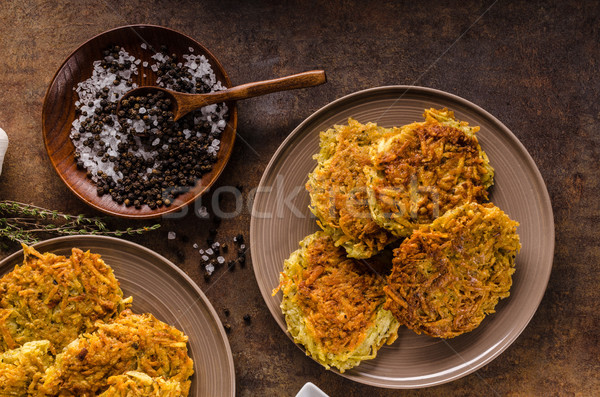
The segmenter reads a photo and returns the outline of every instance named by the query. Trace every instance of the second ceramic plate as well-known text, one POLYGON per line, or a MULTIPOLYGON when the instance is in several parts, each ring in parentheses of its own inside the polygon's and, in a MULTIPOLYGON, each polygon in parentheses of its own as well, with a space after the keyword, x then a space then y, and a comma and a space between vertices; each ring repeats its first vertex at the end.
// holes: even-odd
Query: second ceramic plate
POLYGON ((518 230, 523 248, 517 257, 516 270, 510 297, 497 305, 497 312, 484 320, 480 327, 472 332, 450 340, 443 340, 417 334, 405 328, 400 329, 398 340, 393 345, 382 347, 376 359, 365 362, 341 375, 353 380, 370 385, 391 388, 409 388, 430 386, 451 381, 470 373, 490 362, 509 346, 524 329, 537 309, 546 288, 551 271, 554 246, 554 224, 550 200, 543 180, 534 162, 518 139, 496 118, 473 103, 451 94, 428 88, 408 86, 392 86, 369 89, 352 94, 331 103, 310 116, 293 131, 276 152, 264 173, 254 203, 250 234, 254 271, 263 297, 273 316, 284 332, 288 330, 280 309, 281 293, 272 297, 271 292, 278 284, 284 261, 297 247, 300 240, 317 230, 317 225, 308 208, 310 198, 304 187, 308 175, 317 163, 311 158, 319 149, 319 132, 338 124, 344 124, 350 116, 363 123, 375 122, 384 127, 398 126, 422 120, 423 109, 447 107, 455 112, 457 118, 482 127, 477 137, 495 169, 495 184, 490 199, 512 218, 520 222, 518 230))
MULTIPOLYGON (((188 337, 188 349, 190 356, 194 361, 194 372, 190 393, 193 397, 235 396, 235 375, 232 355, 228 340, 217 314, 208 300, 199 288, 185 273, 172 263, 153 251, 134 243, 117 238, 102 236, 69 236, 52 239, 33 245, 40 252, 50 252, 60 255, 69 256, 73 247, 99 254, 106 263, 111 266, 125 296, 133 296, 132 310, 136 313, 150 312, 158 319, 183 331, 188 337)), ((0 277, 11 270, 24 259, 22 250, 0 261, 0 277)))

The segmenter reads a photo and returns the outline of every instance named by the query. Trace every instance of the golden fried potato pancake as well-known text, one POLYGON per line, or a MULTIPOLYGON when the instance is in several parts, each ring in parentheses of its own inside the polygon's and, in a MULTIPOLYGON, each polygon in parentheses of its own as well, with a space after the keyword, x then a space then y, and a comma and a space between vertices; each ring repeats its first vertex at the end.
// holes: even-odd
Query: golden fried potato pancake
POLYGON ((161 377, 157 377, 153 378, 144 373, 134 371, 130 371, 122 375, 112 376, 108 379, 109 388, 98 397, 179 397, 184 395, 181 383, 177 381, 167 380, 161 377))
POLYGON ((385 290, 387 297, 385 307, 390 310, 400 322, 416 332, 442 338, 451 338, 475 329, 487 315, 495 312, 495 307, 500 299, 508 297, 514 271, 515 257, 520 248, 519 237, 516 232, 518 224, 493 204, 467 203, 446 213, 431 224, 419 228, 394 251, 393 267, 385 290))
POLYGON ((310 194, 311 200, 310 210, 318 217, 320 226, 333 238, 336 246, 343 246, 351 258, 367 258, 376 254, 395 239, 391 234, 374 222, 369 209, 365 175, 363 170, 366 165, 371 165, 371 159, 369 154, 370 146, 388 131, 372 123, 364 125, 353 119, 348 119, 348 125, 338 125, 320 133, 320 152, 313 157, 319 162, 309 177, 306 187, 310 194))
POLYGON ((135 315, 129 310, 125 310, 113 321, 108 323, 98 322, 96 331, 82 335, 67 346, 63 352, 57 356, 55 364, 46 371, 37 388, 39 395, 82 396, 92 396, 108 387, 110 377, 132 371, 142 372, 152 377, 162 377, 166 380, 181 383, 182 396, 187 396, 191 383, 189 379, 193 373, 193 361, 188 355, 186 342, 188 338, 182 332, 156 319, 150 314, 135 315))
POLYGON ((32 387, 52 363, 54 358, 49 354, 50 342, 45 340, 28 342, 16 349, 6 351, 0 354, 0 396, 21 396, 30 395, 33 391, 32 387))
POLYGON ((425 121, 411 124, 396 129, 394 134, 380 140, 371 152, 372 166, 367 165, 365 169, 370 208, 373 219, 380 225, 398 237, 406 237, 418 226, 431 223, 434 219, 451 209, 471 201, 482 202, 488 199, 487 189, 493 184, 493 169, 489 164, 487 156, 482 150, 475 135, 480 127, 471 127, 465 122, 456 121, 453 111, 430 109, 424 112, 425 121))
POLYGON ((385 295, 383 291, 384 279, 371 271, 363 261, 347 258, 344 249, 336 247, 331 237, 323 232, 316 232, 303 240, 300 244, 300 249, 291 254, 290 258, 286 260, 280 278, 280 287, 283 293, 281 306, 289 331, 295 342, 305 346, 306 353, 328 369, 332 366, 338 368, 342 372, 357 365, 363 360, 375 358, 378 350, 384 343, 391 344, 396 338, 399 325, 390 312, 384 309, 385 295))
POLYGON ((57 353, 81 333, 93 330, 95 320, 108 320, 129 304, 130 299, 125 299, 111 268, 104 263, 99 255, 73 248, 71 258, 55 255, 51 253, 40 254, 33 248, 24 246, 25 259, 22 265, 18 266, 0 279, 0 351, 12 349, 34 340, 47 340, 51 342, 50 352, 57 353))

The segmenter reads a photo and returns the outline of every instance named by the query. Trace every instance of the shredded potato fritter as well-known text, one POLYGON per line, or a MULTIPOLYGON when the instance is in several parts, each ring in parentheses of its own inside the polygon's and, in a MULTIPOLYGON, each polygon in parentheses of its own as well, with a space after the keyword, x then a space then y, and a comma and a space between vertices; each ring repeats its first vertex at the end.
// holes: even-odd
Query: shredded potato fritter
POLYGON ((468 203, 444 214, 431 224, 417 230, 394 251, 393 268, 385 290, 387 296, 386 307, 393 312, 400 322, 418 333, 424 333, 434 337, 451 338, 475 329, 488 314, 494 313, 496 305, 500 299, 508 297, 514 271, 515 257, 520 247, 519 238, 516 232, 518 224, 492 204, 468 203))
POLYGON ((130 299, 125 299, 111 268, 104 263, 99 255, 73 248, 71 258, 47 253, 41 254, 31 247, 24 246, 25 258, 23 264, 4 276, 0 280, 0 351, 16 348, 29 341, 48 340, 51 344, 50 350, 56 354, 80 334, 94 329, 95 320, 108 320, 130 304, 130 299))
POLYGON ((319 219, 319 224, 333 239, 336 246, 343 246, 350 257, 362 259, 371 257, 381 251, 387 245, 397 239, 373 221, 369 208, 364 167, 371 164, 371 159, 369 154, 370 146, 389 131, 372 123, 362 124, 353 119, 348 119, 348 125, 338 125, 320 133, 320 152, 313 157, 318 161, 318 165, 310 175, 306 186, 311 198, 311 210, 319 219))
POLYGON ((57 356, 55 364, 46 371, 38 389, 41 395, 91 396, 107 387, 109 377, 123 374, 129 371, 143 372, 151 377, 163 377, 167 380, 180 382, 186 396, 190 386, 189 378, 193 373, 193 362, 187 352, 187 337, 180 331, 158 320, 149 314, 137 315, 126 309, 112 322, 98 324, 98 330, 92 333, 82 335, 67 346, 65 350, 57 356))
POLYGON ((390 312, 383 309, 385 295, 383 291, 384 279, 373 273, 357 260, 347 258, 343 249, 335 246, 330 236, 323 232, 318 232, 307 237, 300 243, 301 247, 286 260, 281 277, 280 287, 283 293, 282 308, 288 326, 288 330, 296 342, 305 346, 307 353, 327 368, 334 366, 342 372, 357 365, 363 360, 375 358, 378 349, 385 343, 391 344, 396 338, 399 325, 390 312))
POLYGON ((489 196, 487 190, 493 183, 493 169, 490 165, 486 154, 482 151, 475 134, 480 127, 470 127, 468 123, 455 120, 453 111, 430 109, 425 111, 425 121, 407 125, 397 129, 395 134, 380 140, 371 151, 373 166, 366 166, 369 205, 374 221, 398 237, 408 237, 412 230, 424 224, 428 224, 447 211, 468 202, 485 202, 489 196))
POLYGON ((41 397, 91 397, 99 395, 121 397, 149 396, 162 397, 184 397, 188 395, 194 370, 187 348, 187 336, 175 328, 156 319, 150 314, 134 314, 128 309, 133 298, 125 299, 111 268, 102 261, 100 255, 73 248, 70 258, 49 253, 41 254, 31 247, 24 246, 25 262, 0 279, 0 397, 26 396, 41 397))

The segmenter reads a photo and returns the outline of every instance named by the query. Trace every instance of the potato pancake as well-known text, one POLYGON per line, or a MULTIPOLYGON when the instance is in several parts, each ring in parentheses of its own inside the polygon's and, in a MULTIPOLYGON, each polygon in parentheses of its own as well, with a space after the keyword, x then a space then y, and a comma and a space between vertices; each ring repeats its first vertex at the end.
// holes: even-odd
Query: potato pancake
POLYGON ((364 167, 372 164, 369 153, 371 145, 389 131, 371 123, 364 125, 350 118, 347 125, 338 125, 320 133, 320 152, 313 157, 319 162, 309 177, 306 187, 310 194, 311 200, 310 210, 318 217, 320 226, 333 238, 336 246, 343 246, 351 258, 367 258, 373 256, 395 239, 391 234, 381 227, 372 219, 368 204, 364 167))
POLYGON ((24 345, 16 349, 10 350, 0 354, 0 396, 20 396, 31 395, 33 390, 31 388, 53 362, 53 357, 49 354, 50 341, 34 341, 25 343, 24 345))
POLYGON ((98 397, 179 397, 184 395, 184 393, 181 382, 169 380, 159 377, 153 378, 144 373, 134 371, 130 371, 122 375, 113 376, 108 379, 109 388, 98 397))
POLYGON ((92 396, 108 387, 110 377, 132 371, 142 372, 152 377, 163 377, 167 380, 181 383, 182 395, 187 396, 191 382, 189 378, 193 373, 193 362, 187 351, 187 337, 180 331, 156 319, 150 314, 135 315, 129 310, 125 310, 113 321, 108 323, 98 322, 96 332, 82 335, 67 346, 63 352, 56 357, 55 364, 47 370, 37 389, 40 395, 81 396, 92 396))
POLYGON ((500 299, 508 297, 514 271, 515 257, 520 248, 519 237, 516 232, 518 224, 493 204, 467 203, 446 213, 431 224, 419 228, 394 251, 393 267, 385 289, 387 300, 385 305, 401 323, 417 332, 440 338, 451 338, 475 329, 488 314, 494 313, 496 305, 500 299))
POLYGON ((125 307, 129 305, 130 299, 125 299, 111 268, 102 261, 99 255, 73 248, 71 258, 50 253, 41 254, 31 247, 24 246, 25 259, 22 265, 18 266, 0 279, 0 352, 16 348, 30 341, 47 340, 51 343, 50 349, 51 353, 57 353, 82 333, 92 330, 96 320, 108 320, 125 307))
POLYGON ((371 271, 365 263, 347 257, 344 248, 336 247, 330 235, 320 231, 306 237, 300 244, 300 249, 291 254, 290 258, 286 260, 280 278, 280 288, 283 294, 281 306, 289 331, 295 342, 304 346, 306 353, 328 369, 332 366, 338 368, 341 373, 357 365, 363 360, 375 358, 378 350, 384 343, 391 344, 396 338, 399 325, 390 311, 384 309, 385 295, 383 291, 385 280, 371 271))
POLYGON ((367 165, 365 169, 370 211, 375 222, 395 235, 401 237, 409 236, 412 230, 423 224, 428 224, 447 211, 468 202, 482 202, 488 199, 487 189, 493 184, 493 169, 489 164, 487 156, 482 150, 475 135, 480 127, 471 127, 465 122, 456 121, 453 111, 430 109, 424 112, 425 121, 407 125, 395 130, 394 134, 381 139, 371 152, 372 166, 367 165))

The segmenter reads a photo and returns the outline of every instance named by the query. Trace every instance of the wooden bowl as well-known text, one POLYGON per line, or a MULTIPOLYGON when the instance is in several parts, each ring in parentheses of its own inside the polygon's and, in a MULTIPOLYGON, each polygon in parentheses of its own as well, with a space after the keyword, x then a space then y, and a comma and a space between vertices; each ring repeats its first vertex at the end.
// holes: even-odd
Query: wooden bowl
POLYGON ((210 172, 206 174, 187 192, 177 197, 170 207, 151 209, 145 205, 140 209, 118 204, 108 195, 98 196, 95 185, 86 175, 86 171, 77 168, 74 156, 75 149, 69 137, 72 125, 75 118, 75 102, 79 99, 74 89, 78 83, 90 77, 93 70, 93 62, 103 58, 102 52, 113 45, 119 45, 142 62, 138 66, 139 74, 131 77, 140 86, 155 85, 157 75, 148 67, 142 67, 144 61, 153 63, 151 51, 142 49, 141 44, 145 42, 149 49, 167 45, 169 53, 174 53, 179 56, 190 53, 189 48, 193 48, 196 55, 201 54, 207 58, 218 80, 227 87, 231 87, 231 83, 222 65, 210 51, 193 39, 181 33, 164 27, 149 25, 131 25, 110 30, 92 38, 75 50, 64 62, 56 73, 48 89, 44 100, 42 118, 44 142, 52 164, 60 177, 75 194, 89 205, 107 214, 126 218, 145 219, 160 217, 161 215, 176 211, 189 204, 204 193, 216 180, 223 170, 231 154, 236 134, 237 118, 237 109, 234 102, 228 102, 229 118, 227 125, 220 138, 221 143, 216 162, 210 172))

